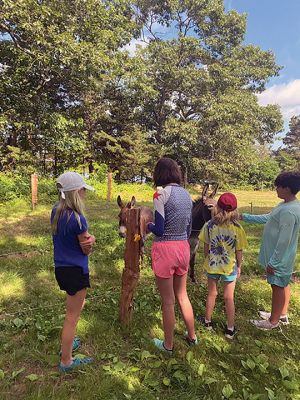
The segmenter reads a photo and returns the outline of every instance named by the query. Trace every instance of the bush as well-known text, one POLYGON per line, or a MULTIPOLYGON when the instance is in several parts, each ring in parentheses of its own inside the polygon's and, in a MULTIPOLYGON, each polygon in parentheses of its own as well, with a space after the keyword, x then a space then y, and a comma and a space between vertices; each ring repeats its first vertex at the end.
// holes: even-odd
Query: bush
POLYGON ((39 177, 38 182, 38 202, 47 203, 56 201, 58 197, 58 192, 56 186, 56 182, 54 178, 39 177))
POLYGON ((30 175, 27 179, 22 176, 16 175, 12 173, 0 173, 0 202, 6 202, 17 198, 24 197, 30 195, 30 175))
MULTIPOLYGON (((0 173, 0 203, 11 201, 20 198, 31 202, 31 179, 30 175, 26 176, 21 176, 10 173, 0 173)), ((138 203, 145 201, 151 201, 154 188, 147 184, 118 184, 113 181, 112 190, 112 196, 113 202, 117 197, 120 194, 125 203, 130 200, 132 196, 136 197, 138 203)), ((57 199, 57 192, 55 178, 51 177, 43 177, 39 176, 38 181, 38 203, 54 203, 57 199)), ((105 201, 107 197, 107 180, 103 181, 103 174, 98 176, 92 176, 86 180, 88 184, 95 188, 95 192, 90 192, 87 197, 92 200, 100 199, 105 201)))
MULTIPOLYGON (((11 173, 0 173, 0 202, 6 202, 14 200, 20 198, 24 199, 31 200, 31 175, 18 175, 11 173)), ((55 182, 54 178, 39 177, 38 182, 38 202, 44 202, 49 203, 57 198, 57 191, 55 182)))

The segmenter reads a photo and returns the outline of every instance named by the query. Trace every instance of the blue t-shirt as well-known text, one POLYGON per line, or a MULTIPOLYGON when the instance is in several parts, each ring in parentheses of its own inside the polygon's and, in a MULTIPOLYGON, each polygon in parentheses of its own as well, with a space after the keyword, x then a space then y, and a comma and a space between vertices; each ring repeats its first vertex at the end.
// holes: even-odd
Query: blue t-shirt
MULTIPOLYGON (((77 236, 87 231, 88 227, 87 222, 84 216, 80 215, 81 228, 76 218, 73 210, 67 208, 61 216, 57 225, 57 232, 53 235, 54 253, 54 261, 55 267, 72 267, 77 266, 82 268, 84 274, 88 274, 88 256, 83 253, 77 236)), ((52 222, 56 211, 56 207, 53 207, 51 215, 51 224, 52 222)))

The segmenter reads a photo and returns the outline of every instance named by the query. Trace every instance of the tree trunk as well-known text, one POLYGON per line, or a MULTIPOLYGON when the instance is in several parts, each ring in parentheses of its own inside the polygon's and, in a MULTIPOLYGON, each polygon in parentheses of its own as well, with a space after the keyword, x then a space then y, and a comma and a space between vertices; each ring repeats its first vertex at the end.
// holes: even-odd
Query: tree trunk
POLYGON ((122 276, 122 283, 120 303, 120 322, 126 325, 132 320, 133 310, 133 295, 139 279, 140 271, 140 252, 141 248, 140 233, 140 209, 138 208, 128 209, 128 215, 126 227, 127 229, 125 256, 124 255, 125 263, 125 267, 122 276))
POLYGON ((56 177, 58 176, 57 165, 57 149, 55 144, 54 153, 54 176, 56 177))
POLYGON ((184 188, 186 188, 188 184, 188 173, 187 166, 185 166, 184 169, 183 180, 184 188))
POLYGON ((89 162, 88 166, 89 174, 93 173, 94 169, 93 160, 90 159, 89 162))

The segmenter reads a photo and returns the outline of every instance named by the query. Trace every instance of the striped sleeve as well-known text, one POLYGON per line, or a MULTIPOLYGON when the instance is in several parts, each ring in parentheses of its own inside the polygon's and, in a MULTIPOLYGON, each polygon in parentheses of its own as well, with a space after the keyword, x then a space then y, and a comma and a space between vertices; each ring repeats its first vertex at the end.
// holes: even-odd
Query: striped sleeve
POLYGON ((168 188, 156 191, 153 196, 154 214, 154 223, 149 223, 148 226, 149 231, 150 231, 154 234, 159 237, 163 236, 165 227, 165 205, 167 202, 170 196, 170 192, 169 187, 168 188))

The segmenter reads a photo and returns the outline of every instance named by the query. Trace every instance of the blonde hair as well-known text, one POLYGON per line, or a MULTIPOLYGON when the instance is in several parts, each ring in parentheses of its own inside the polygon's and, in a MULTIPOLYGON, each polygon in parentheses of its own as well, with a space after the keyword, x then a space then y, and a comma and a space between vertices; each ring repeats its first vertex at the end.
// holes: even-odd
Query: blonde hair
POLYGON ((212 209, 212 218, 214 222, 218 225, 222 225, 224 224, 228 225, 231 223, 237 226, 240 226, 239 222, 239 214, 237 210, 229 211, 224 210, 217 206, 212 209))
MULTIPOLYGON (((51 226, 52 226, 52 233, 55 234, 57 233, 57 226, 60 218, 66 210, 71 209, 74 214, 77 221, 81 229, 82 227, 80 219, 80 215, 84 215, 84 207, 82 199, 79 194, 79 190, 70 191, 64 192, 65 199, 62 198, 61 193, 59 193, 59 202, 57 203, 56 210, 51 226)), ((71 213, 69 213, 67 223, 71 217, 71 213)), ((62 185, 57 184, 58 189, 60 189, 62 185)))

